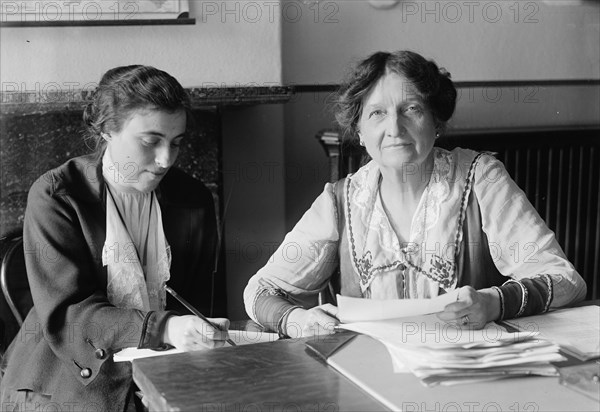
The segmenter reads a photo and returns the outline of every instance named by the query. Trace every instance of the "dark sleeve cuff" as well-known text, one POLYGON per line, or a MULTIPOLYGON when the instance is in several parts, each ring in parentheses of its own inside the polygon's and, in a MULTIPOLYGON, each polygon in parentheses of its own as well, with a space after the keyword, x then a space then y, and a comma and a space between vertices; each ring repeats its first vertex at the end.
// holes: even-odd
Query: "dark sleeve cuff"
POLYGON ((503 304, 501 319, 509 319, 518 317, 529 316, 541 313, 548 311, 552 300, 553 292, 553 286, 550 276, 544 275, 537 277, 518 280, 512 279, 506 282, 499 288, 502 294, 501 301, 503 304))
POLYGON ((287 315, 292 309, 300 307, 291 303, 283 297, 274 295, 263 295, 258 297, 255 303, 255 314, 258 321, 267 331, 272 331, 280 333, 279 327, 283 317, 287 315))
POLYGON ((142 332, 140 340, 138 344, 138 349, 146 348, 150 348, 152 349, 165 347, 164 346, 163 338, 166 322, 169 317, 177 315, 177 313, 172 311, 151 311, 147 313, 142 326, 142 332))

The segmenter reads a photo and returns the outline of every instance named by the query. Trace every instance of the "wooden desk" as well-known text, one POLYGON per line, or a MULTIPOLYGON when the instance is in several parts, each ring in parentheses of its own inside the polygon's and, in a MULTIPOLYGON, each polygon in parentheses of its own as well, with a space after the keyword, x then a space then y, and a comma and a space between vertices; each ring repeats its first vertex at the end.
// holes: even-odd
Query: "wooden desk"
POLYGON ((354 376, 364 390, 342 375, 313 356, 305 347, 306 339, 288 340, 252 345, 225 348, 137 360, 133 361, 133 378, 147 399, 151 411, 248 412, 300 411, 305 412, 368 411, 389 410, 375 398, 387 403, 392 410, 423 411, 546 411, 585 410, 598 411, 600 406, 597 402, 561 386, 556 377, 538 377, 518 378, 467 385, 426 388, 411 374, 393 374, 389 356, 382 344, 366 336, 359 336, 331 358, 345 366, 347 376, 354 376))
POLYGON ((382 411, 387 409, 334 370, 308 353, 305 348, 305 338, 234 347, 230 347, 151 358, 140 359, 133 361, 133 379, 148 400, 150 411, 244 412, 279 411, 295 412, 382 411))
MULTIPOLYGON (((133 378, 148 402, 151 411, 247 412, 277 411, 297 412, 376 411, 401 409, 408 411, 531 411, 600 410, 599 403, 559 384, 558 377, 527 377, 445 387, 426 388, 411 374, 393 374, 391 359, 383 344, 366 336, 358 336, 328 360, 337 368, 344 371, 343 375, 316 357, 305 346, 307 339, 283 340, 277 342, 225 348, 137 360, 133 361, 133 378), (352 381, 344 376, 353 376, 352 381)), ((253 329, 251 325, 234 325, 236 329, 253 329)))

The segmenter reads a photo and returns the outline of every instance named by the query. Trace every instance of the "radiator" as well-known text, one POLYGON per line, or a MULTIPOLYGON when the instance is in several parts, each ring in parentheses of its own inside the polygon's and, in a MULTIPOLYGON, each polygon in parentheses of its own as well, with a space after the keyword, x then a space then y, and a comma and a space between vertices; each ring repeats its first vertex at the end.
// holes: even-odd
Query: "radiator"
POLYGON ((600 250, 600 160, 598 142, 591 144, 575 141, 568 145, 559 145, 547 147, 512 147, 499 151, 498 156, 504 163, 508 171, 516 182, 523 190, 540 215, 554 232, 566 255, 586 281, 588 288, 588 298, 595 299, 599 298, 600 250))

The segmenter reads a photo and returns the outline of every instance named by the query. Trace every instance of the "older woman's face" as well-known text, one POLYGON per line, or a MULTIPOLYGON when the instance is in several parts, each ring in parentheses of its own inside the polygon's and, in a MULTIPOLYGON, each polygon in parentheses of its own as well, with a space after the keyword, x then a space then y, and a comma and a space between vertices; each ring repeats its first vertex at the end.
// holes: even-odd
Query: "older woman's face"
POLYGON ((180 110, 173 113, 161 110, 151 109, 136 110, 124 123, 120 131, 110 133, 107 146, 115 168, 115 176, 119 178, 118 184, 146 193, 155 189, 178 156, 180 143, 184 136, 186 129, 186 114, 184 110, 180 110))
POLYGON ((381 168, 389 168, 397 170, 414 170, 423 166, 432 150, 436 136, 435 122, 431 112, 407 79, 400 75, 393 73, 388 73, 378 80, 374 87, 364 98, 362 112, 358 123, 359 135, 364 144, 369 155, 378 163, 381 168))

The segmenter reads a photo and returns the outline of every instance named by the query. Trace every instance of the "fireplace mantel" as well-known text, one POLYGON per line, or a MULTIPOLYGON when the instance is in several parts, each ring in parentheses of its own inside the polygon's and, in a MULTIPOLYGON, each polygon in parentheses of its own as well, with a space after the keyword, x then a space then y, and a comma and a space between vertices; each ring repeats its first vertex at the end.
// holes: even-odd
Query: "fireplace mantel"
MULTIPOLYGON (((24 115, 63 112, 73 112, 82 111, 86 104, 90 103, 93 90, 77 90, 59 91, 54 89, 47 90, 4 92, 0 93, 0 115, 24 115)), ((199 109, 218 106, 240 106, 261 104, 284 103, 290 99, 294 91, 292 87, 287 86, 275 86, 271 87, 223 87, 187 88, 192 102, 192 109, 199 109)))
MULTIPOLYGON (((70 158, 91 152, 83 137, 82 112, 86 105, 92 101, 93 90, 59 90, 58 84, 54 89, 7 91, 0 93, 0 200, 0 236, 21 227, 29 188, 36 178, 70 158)), ((203 181, 213 192, 216 198, 220 198, 221 174, 221 109, 231 107, 249 107, 255 105, 282 103, 289 101, 293 93, 293 87, 244 87, 217 87, 187 88, 191 98, 194 125, 182 148, 177 165, 191 175, 203 181)))

